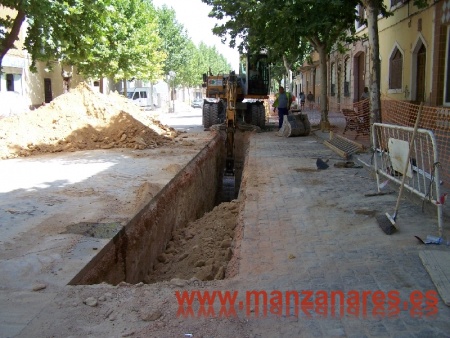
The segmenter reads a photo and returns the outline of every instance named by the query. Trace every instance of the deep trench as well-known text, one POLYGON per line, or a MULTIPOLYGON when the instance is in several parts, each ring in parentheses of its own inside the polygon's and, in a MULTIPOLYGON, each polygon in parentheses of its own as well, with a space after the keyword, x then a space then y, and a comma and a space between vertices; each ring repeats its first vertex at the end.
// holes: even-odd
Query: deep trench
MULTIPOLYGON (((184 227, 188 222, 197 220, 206 212, 210 211, 220 203, 224 202, 226 198, 222 195, 222 183, 225 164, 225 133, 221 131, 216 137, 148 203, 137 213, 69 283, 69 285, 87 285, 105 283, 116 285, 123 281, 132 284, 144 282, 154 269, 158 255, 164 251, 167 244, 171 239, 173 230, 180 227, 184 227)), ((237 130, 235 134, 234 160, 235 168, 235 198, 238 198, 249 140, 250 132, 241 131, 237 130)))

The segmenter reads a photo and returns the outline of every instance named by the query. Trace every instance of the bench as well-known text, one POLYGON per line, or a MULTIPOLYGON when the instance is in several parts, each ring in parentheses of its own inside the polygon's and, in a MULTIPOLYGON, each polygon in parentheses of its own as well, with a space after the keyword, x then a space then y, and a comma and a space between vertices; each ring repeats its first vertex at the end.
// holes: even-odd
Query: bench
POLYGON ((356 131, 355 139, 360 135, 370 135, 370 107, 369 98, 358 102, 353 103, 353 109, 346 109, 344 108, 341 110, 344 116, 346 124, 343 134, 344 134, 348 131, 356 131))

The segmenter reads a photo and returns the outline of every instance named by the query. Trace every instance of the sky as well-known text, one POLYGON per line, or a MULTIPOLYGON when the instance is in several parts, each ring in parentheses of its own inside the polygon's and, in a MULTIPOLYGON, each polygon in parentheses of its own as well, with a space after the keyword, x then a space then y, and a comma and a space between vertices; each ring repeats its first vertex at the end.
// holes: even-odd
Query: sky
POLYGON ((232 49, 221 42, 220 38, 212 33, 212 29, 217 21, 216 19, 210 18, 208 17, 211 7, 205 4, 200 0, 153 0, 154 7, 160 7, 165 4, 168 8, 172 7, 176 13, 176 18, 179 23, 183 25, 192 41, 197 45, 202 41, 209 46, 215 46, 219 53, 225 57, 232 66, 235 71, 238 71, 239 59, 239 54, 237 49, 232 49))

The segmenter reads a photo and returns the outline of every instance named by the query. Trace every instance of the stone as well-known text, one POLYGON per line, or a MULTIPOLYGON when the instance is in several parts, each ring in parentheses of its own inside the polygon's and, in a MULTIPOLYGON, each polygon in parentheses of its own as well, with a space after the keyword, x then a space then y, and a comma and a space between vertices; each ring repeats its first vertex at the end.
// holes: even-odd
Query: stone
POLYGON ((221 244, 221 248, 227 248, 231 246, 232 240, 230 239, 226 239, 222 241, 221 244))
POLYGON ((146 321, 154 321, 158 319, 162 316, 162 313, 158 310, 151 312, 142 312, 140 318, 141 316, 141 320, 146 321))
POLYGON ((87 305, 92 307, 96 307, 98 304, 98 302, 96 298, 92 297, 89 297, 82 302, 87 305))
POLYGON ((232 258, 233 254, 233 252, 231 248, 229 247, 228 247, 225 252, 225 256, 227 260, 230 260, 232 258))
POLYGON ((37 284, 33 286, 32 290, 35 291, 39 291, 44 289, 48 286, 45 284, 37 284))
POLYGON ((195 267, 201 267, 205 265, 205 261, 204 260, 200 260, 195 263, 195 267))
POLYGON ((187 253, 183 253, 178 259, 178 261, 181 261, 188 257, 190 255, 187 253))
POLYGON ((224 279, 225 271, 223 266, 221 266, 214 277, 214 280, 220 280, 224 279))
POLYGON ((157 260, 162 263, 167 263, 168 259, 167 260, 167 255, 163 253, 161 253, 161 254, 157 256, 157 260))
POLYGON ((178 278, 174 278, 170 280, 170 284, 174 286, 180 287, 184 287, 188 282, 185 280, 178 278))

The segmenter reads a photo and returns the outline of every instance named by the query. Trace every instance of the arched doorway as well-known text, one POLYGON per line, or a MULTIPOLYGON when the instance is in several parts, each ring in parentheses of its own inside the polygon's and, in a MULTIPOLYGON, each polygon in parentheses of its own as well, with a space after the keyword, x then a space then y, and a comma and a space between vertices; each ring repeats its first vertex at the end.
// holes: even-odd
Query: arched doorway
POLYGON ((416 47, 413 53, 413 79, 415 79, 415 89, 413 86, 413 101, 420 103, 421 102, 425 102, 426 98, 425 88, 426 80, 425 75, 426 77, 426 48, 424 44, 420 41, 416 47))
POLYGON ((354 73, 353 79, 354 85, 354 89, 353 102, 357 102, 361 96, 364 90, 365 84, 365 53, 363 52, 358 52, 354 57, 354 61, 353 65, 354 73))

